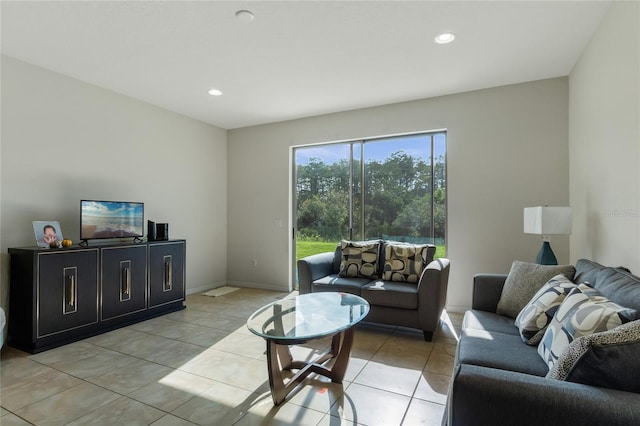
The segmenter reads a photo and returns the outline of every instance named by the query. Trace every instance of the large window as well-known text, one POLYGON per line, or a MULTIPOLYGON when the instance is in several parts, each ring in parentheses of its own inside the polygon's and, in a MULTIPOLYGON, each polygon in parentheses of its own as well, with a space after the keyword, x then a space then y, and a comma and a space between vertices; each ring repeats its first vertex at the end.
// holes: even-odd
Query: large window
POLYGON ((294 150, 295 190, 294 204, 295 230, 295 257, 299 258, 316 253, 333 250, 340 239, 362 240, 380 238, 419 243, 429 242, 438 246, 436 257, 444 257, 446 244, 446 132, 442 131, 342 143, 298 147, 294 150))

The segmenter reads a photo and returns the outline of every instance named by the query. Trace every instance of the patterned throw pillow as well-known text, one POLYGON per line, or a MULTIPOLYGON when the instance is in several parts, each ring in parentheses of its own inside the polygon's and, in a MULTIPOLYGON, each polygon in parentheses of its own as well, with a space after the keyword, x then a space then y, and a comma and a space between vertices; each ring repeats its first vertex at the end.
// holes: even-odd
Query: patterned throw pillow
POLYGON ((384 243, 384 261, 382 279, 386 281, 417 283, 426 265, 428 254, 428 244, 418 245, 402 243, 384 243))
POLYGON ((505 282, 497 307, 496 313, 515 319, 519 313, 527 304, 539 289, 550 279, 558 274, 563 274, 572 280, 575 273, 575 267, 571 265, 542 265, 519 261, 514 261, 505 282))
POLYGON ((548 325, 553 318, 555 313, 568 294, 577 286, 563 274, 558 274, 547 282, 533 297, 524 309, 516 317, 515 324, 518 328, 522 339, 527 345, 537 345, 541 339, 548 325))
POLYGON ((623 307, 610 301, 593 288, 583 283, 574 288, 562 303, 548 327, 538 347, 538 353, 552 370, 559 357, 566 351, 572 341, 579 337, 610 330, 627 322, 634 319, 637 313, 635 310, 623 307))
POLYGON ((341 240, 341 260, 339 273, 338 275, 342 277, 359 277, 371 279, 379 279, 377 263, 379 256, 380 241, 364 241, 360 242, 341 240))
POLYGON ((630 392, 640 393, 640 382, 637 375, 632 373, 640 371, 640 358, 638 354, 640 350, 640 320, 636 320, 617 327, 609 331, 584 336, 572 341, 568 348, 558 359, 546 377, 552 379, 569 381, 591 385, 622 390, 630 392))

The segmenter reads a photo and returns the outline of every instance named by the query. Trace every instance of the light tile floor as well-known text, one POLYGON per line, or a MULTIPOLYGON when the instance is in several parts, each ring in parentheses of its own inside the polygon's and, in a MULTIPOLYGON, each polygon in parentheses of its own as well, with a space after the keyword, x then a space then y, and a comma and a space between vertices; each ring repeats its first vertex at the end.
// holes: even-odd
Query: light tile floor
MULTIPOLYGON (((29 425, 265 425, 439 425, 443 411, 462 315, 445 314, 433 342, 424 342, 421 331, 363 323, 357 326, 352 354, 344 383, 339 385, 317 376, 307 379, 281 407, 274 407, 269 391, 264 340, 250 333, 245 325, 247 317, 258 308, 288 294, 254 289, 242 289, 217 298, 198 295, 187 296, 187 309, 34 355, 4 346, 0 360, 0 422, 1 426, 29 425)), ((295 358, 310 358, 330 342, 323 340, 291 348, 295 358)))

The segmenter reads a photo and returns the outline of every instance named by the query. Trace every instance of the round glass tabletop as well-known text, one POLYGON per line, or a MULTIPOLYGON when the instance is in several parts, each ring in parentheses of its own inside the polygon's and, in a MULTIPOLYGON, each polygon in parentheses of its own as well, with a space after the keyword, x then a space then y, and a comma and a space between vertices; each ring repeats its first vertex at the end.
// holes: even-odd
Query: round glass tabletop
POLYGON ((268 340, 274 340, 283 344, 296 344, 336 334, 351 327, 361 321, 369 313, 369 303, 361 297, 352 294, 332 292, 321 292, 300 295, 295 297, 279 300, 261 308, 251 315, 247 321, 247 327, 251 332, 268 340))

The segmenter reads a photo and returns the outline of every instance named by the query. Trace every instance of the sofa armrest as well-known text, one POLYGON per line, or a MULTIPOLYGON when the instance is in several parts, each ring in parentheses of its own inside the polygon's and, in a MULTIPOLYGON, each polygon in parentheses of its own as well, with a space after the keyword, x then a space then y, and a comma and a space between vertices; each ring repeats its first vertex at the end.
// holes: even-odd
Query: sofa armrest
POLYGON ((419 326, 422 330, 434 332, 438 326, 440 317, 445 306, 447 293, 450 264, 449 259, 444 258, 440 258, 429 263, 423 272, 418 283, 418 292, 419 326))
POLYGON ((507 274, 475 274, 473 282, 472 309, 480 310, 495 313, 497 309, 497 305, 500 299, 507 274))
POLYGON ((311 283, 318 279, 332 274, 335 252, 326 252, 309 256, 308 256, 297 261, 298 277, 299 293, 303 294, 312 292, 311 283))
POLYGON ((454 370, 446 411, 447 426, 469 425, 473 424, 482 425, 583 425, 640 425, 640 394, 548 379, 542 377, 472 365, 460 365, 454 370))

